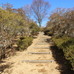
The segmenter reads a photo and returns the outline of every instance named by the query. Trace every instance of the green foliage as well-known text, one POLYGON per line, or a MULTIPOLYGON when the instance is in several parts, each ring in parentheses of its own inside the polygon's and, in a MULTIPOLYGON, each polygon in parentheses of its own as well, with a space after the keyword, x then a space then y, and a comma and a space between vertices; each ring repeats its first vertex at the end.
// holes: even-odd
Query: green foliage
POLYGON ((52 38, 56 45, 61 49, 63 49, 64 54, 66 59, 69 60, 73 68, 74 68, 74 38, 69 37, 65 36, 64 36, 60 38, 52 38))
POLYGON ((44 33, 45 35, 52 36, 53 34, 53 32, 49 30, 45 30, 44 33))
POLYGON ((3 10, 3 9, 0 9, 0 34, 2 38, 1 38, 1 44, 3 42, 3 40, 6 40, 7 41, 7 44, 9 42, 9 43, 12 43, 12 40, 14 40, 16 38, 16 36, 20 35, 19 36, 29 36, 31 34, 30 31, 32 31, 32 33, 35 33, 38 32, 39 29, 38 28, 37 24, 34 23, 33 24, 29 25, 30 23, 32 23, 33 21, 31 21, 30 19, 27 19, 27 16, 25 16, 25 14, 23 14, 24 13, 22 9, 21 10, 14 9, 16 12, 13 12, 13 9, 11 9, 12 11, 9 11, 9 10, 3 10), (29 22, 27 21, 30 20, 29 22), (16 12, 18 12, 16 13, 16 12))
POLYGON ((30 23, 31 34, 33 35, 37 35, 37 34, 40 30, 40 29, 36 23, 32 22, 33 23, 30 23))
MULTIPOLYGON (((7 8, 3 9, 4 8, 0 9, 0 44, 3 44, 5 48, 9 48, 7 47, 12 46, 13 48, 13 45, 16 45, 18 40, 19 40, 18 44, 19 48, 19 50, 22 49, 26 49, 32 42, 32 38, 28 37, 33 34, 30 33, 32 32, 33 33, 37 33, 39 29, 36 23, 35 22, 32 21, 34 20, 32 20, 26 16, 23 10, 24 9, 12 9, 9 4, 5 4, 7 5, 5 7, 7 8), (22 36, 28 36, 22 40, 20 38, 20 40, 18 39, 22 36), (33 22, 33 24, 30 25, 30 23, 32 23, 33 22)), ((6 52, 6 51, 7 50, 3 51, 6 52)), ((3 50, 3 47, 2 48, 3 50)))
POLYGON ((31 37, 21 37, 20 40, 19 39, 17 46, 18 44, 18 50, 24 50, 30 45, 31 45, 33 38, 31 37))
POLYGON ((58 8, 50 15, 49 20, 47 24, 46 29, 45 31, 46 35, 50 34, 51 31, 53 34, 53 38, 52 38, 55 43, 60 50, 61 48, 64 53, 65 58, 70 61, 71 64, 74 69, 74 15, 73 17, 74 13, 74 9, 70 8, 72 9, 66 9, 58 8))

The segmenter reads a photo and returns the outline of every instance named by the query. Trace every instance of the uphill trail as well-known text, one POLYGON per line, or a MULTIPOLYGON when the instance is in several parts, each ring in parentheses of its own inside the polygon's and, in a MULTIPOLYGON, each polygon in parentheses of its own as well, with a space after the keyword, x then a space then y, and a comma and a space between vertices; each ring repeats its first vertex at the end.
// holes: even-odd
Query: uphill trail
POLYGON ((39 33, 39 34, 35 40, 34 38, 32 45, 27 48, 27 50, 25 50, 22 52, 16 52, 18 53, 14 56, 8 57, 10 58, 5 59, 5 64, 8 64, 10 66, 4 70, 1 74, 60 74, 60 71, 56 68, 60 66, 56 63, 56 62, 50 49, 50 43, 48 43, 45 41, 49 38, 50 40, 50 37, 49 36, 45 36, 43 33, 39 33))

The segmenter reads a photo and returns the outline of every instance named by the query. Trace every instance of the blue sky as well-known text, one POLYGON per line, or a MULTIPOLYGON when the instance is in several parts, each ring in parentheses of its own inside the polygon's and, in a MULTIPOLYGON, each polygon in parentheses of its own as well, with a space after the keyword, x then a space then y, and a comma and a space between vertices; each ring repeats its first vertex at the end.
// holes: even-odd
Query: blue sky
MULTIPOLYGON (((50 10, 52 11, 54 9, 59 7, 68 8, 74 7, 74 0, 44 0, 49 2, 51 6, 50 10)), ((31 4, 32 0, 0 0, 0 4, 4 3, 8 3, 13 4, 14 8, 18 8, 22 7, 27 4, 31 4)))
MULTIPOLYGON (((51 4, 49 5, 51 5, 50 12, 56 8, 70 8, 74 7, 74 0, 44 0, 47 1, 51 4)), ((32 0, 0 0, 0 4, 4 3, 2 4, 7 3, 13 4, 14 8, 20 8, 27 4, 31 4, 32 0)), ((46 21, 42 22, 45 23, 46 23, 46 21)))

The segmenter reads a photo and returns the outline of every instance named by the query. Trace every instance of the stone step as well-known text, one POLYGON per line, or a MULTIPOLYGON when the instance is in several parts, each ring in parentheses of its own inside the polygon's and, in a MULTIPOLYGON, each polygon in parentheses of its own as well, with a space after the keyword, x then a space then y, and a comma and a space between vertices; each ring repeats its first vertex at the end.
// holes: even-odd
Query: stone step
POLYGON ((44 43, 36 43, 36 45, 48 45, 50 44, 44 43))
POLYGON ((55 61, 53 60, 24 60, 21 62, 33 63, 53 63, 55 61))
POLYGON ((37 49, 39 50, 35 49, 31 49, 31 51, 29 49, 28 52, 51 52, 50 53, 52 52, 48 49, 37 49))
POLYGON ((50 54, 50 52, 27 52, 30 54, 50 54))
POLYGON ((33 47, 36 49, 49 49, 49 47, 33 47))

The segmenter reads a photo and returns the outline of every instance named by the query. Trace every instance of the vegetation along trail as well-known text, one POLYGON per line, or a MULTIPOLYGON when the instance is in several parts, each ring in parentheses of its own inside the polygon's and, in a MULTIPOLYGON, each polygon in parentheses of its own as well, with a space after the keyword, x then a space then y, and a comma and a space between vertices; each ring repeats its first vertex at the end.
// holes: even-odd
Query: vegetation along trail
POLYGON ((28 49, 22 52, 18 52, 15 56, 8 57, 10 58, 5 59, 5 63, 2 64, 8 64, 9 66, 9 67, 5 69, 3 73, 0 74, 60 74, 60 71, 56 69, 58 68, 56 67, 60 67, 59 66, 54 59, 51 51, 49 48, 50 48, 50 43, 49 45, 46 41, 46 39, 51 38, 51 37, 43 35, 43 33, 39 33, 39 34, 35 40, 34 38, 32 45, 28 47, 28 49))
POLYGON ((73 4, 74 2, 70 0, 49 0, 15 0, 15 3, 14 0, 5 0, 7 1, 1 0, 0 3, 0 74, 74 74, 74 4, 73 4))

